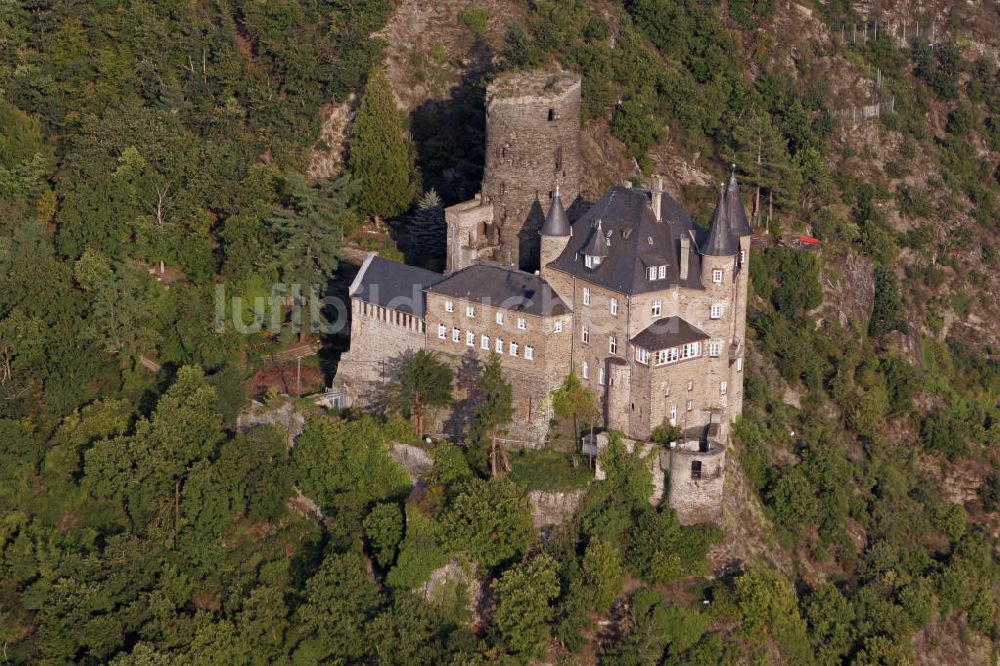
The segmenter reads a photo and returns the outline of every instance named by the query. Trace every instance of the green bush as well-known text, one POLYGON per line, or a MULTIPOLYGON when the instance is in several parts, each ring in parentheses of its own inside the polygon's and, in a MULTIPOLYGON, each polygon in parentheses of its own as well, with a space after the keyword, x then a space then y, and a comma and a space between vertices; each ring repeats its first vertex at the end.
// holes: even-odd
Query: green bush
POLYGON ((490 17, 490 13, 487 9, 481 8, 471 8, 460 11, 458 15, 459 22, 477 34, 485 31, 490 17))

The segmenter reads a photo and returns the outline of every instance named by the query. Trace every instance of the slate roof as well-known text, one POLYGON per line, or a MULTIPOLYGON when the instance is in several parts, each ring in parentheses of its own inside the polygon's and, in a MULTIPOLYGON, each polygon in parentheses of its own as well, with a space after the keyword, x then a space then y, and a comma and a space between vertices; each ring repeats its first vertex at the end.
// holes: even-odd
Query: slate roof
POLYGON ((367 302, 421 317, 424 313, 425 297, 422 290, 441 281, 445 277, 436 272, 391 261, 373 254, 366 260, 351 286, 350 292, 351 296, 367 302))
POLYGON ((609 229, 606 233, 603 227, 602 221, 599 217, 596 221, 596 226, 592 227, 587 241, 581 249, 579 253, 585 256, 599 257, 603 258, 608 256, 610 245, 610 237, 614 233, 609 229))
POLYGON ((741 236, 750 235, 751 232, 739 193, 738 185, 734 173, 726 185, 720 189, 720 193, 709 228, 707 236, 699 247, 701 254, 711 256, 734 256, 739 253, 739 241, 741 236))
POLYGON ((656 321, 632 338, 632 343, 647 350, 654 351, 675 347, 692 342, 709 339, 710 335, 678 316, 672 316, 656 321))
POLYGON ((570 312, 570 308, 559 297, 547 282, 537 275, 493 264, 476 264, 456 272, 427 288, 427 292, 446 295, 503 309, 540 316, 559 315, 570 312))
POLYGON ((545 220, 539 231, 540 235, 560 237, 569 236, 571 233, 571 228, 568 216, 562 203, 557 185, 556 191, 545 220))
POLYGON ((676 285, 700 289, 700 261, 693 242, 689 258, 688 278, 681 282, 679 275, 680 237, 686 233, 697 233, 695 225, 676 200, 664 192, 661 198, 661 222, 657 222, 650 205, 650 191, 616 185, 573 224, 573 234, 565 250, 550 266, 622 293, 631 294, 660 290, 676 285), (587 269, 582 256, 592 249, 598 220, 605 240, 606 258, 593 269, 587 269), (667 279, 648 281, 646 269, 652 265, 666 265, 667 279))

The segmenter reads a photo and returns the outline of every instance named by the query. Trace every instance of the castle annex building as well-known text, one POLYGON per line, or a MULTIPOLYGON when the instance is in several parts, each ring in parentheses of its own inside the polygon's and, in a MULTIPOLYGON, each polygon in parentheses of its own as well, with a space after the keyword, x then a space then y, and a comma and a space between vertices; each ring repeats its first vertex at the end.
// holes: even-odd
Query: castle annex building
POLYGON ((487 158, 481 195, 447 209, 447 268, 444 275, 369 255, 351 287, 351 348, 343 357, 334 383, 355 404, 373 401, 399 359, 418 349, 428 349, 453 362, 456 369, 456 408, 428 425, 434 432, 458 435, 467 428, 474 400, 474 376, 491 352, 501 354, 507 377, 513 383, 516 414, 507 437, 516 445, 533 446, 544 442, 552 415, 550 395, 572 371, 601 398, 602 428, 620 430, 633 440, 647 440, 657 425, 676 425, 690 435, 670 452, 672 506, 678 465, 684 466, 684 482, 694 484, 688 500, 715 503, 721 494, 722 474, 730 425, 741 412, 746 301, 751 233, 734 176, 722 188, 708 230, 698 227, 658 180, 649 189, 617 185, 589 207, 579 201, 580 157, 580 79, 561 73, 515 73, 499 78, 487 92, 487 158))

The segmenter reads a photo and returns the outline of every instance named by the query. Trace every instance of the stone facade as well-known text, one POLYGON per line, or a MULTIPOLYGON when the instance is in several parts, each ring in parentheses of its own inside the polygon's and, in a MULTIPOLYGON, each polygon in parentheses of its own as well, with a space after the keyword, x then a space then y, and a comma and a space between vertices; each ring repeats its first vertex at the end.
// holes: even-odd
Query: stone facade
POLYGON ((423 321, 413 316, 385 307, 371 304, 358 298, 351 298, 351 348, 340 357, 337 374, 337 385, 346 391, 350 404, 369 404, 376 401, 382 387, 392 379, 394 366, 405 356, 425 347, 425 326, 423 321))
POLYGON ((541 316, 435 293, 428 293, 426 316, 428 331, 426 347, 450 361, 456 371, 456 410, 438 419, 434 425, 439 433, 459 437, 468 430, 475 401, 475 377, 492 352, 498 352, 507 378, 512 384, 515 413, 506 438, 510 444, 533 448, 545 440, 552 415, 550 393, 562 383, 568 371, 568 348, 570 344, 570 315, 541 316))
POLYGON ((664 470, 670 471, 668 502, 686 523, 717 518, 721 501, 729 430, 741 411, 750 230, 734 176, 722 187, 709 229, 698 228, 657 179, 649 189, 617 186, 573 220, 561 203, 578 200, 580 173, 580 79, 559 73, 508 74, 494 82, 487 95, 487 153, 482 195, 447 209, 447 273, 443 275, 368 257, 351 289, 351 349, 343 355, 333 387, 344 389, 353 404, 372 404, 402 358, 418 349, 432 350, 455 367, 455 408, 428 419, 428 432, 461 438, 467 433, 478 398, 478 378, 483 363, 496 352, 513 387, 515 414, 506 436, 509 445, 533 447, 545 442, 552 416, 551 394, 572 370, 600 399, 603 431, 618 430, 649 453, 651 433, 660 425, 674 425, 685 434, 659 457, 661 490, 664 470))

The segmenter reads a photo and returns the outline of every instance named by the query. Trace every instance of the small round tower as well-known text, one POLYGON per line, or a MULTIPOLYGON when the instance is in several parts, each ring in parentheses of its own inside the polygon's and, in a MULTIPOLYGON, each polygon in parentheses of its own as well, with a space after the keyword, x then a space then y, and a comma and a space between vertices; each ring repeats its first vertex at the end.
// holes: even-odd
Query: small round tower
POLYGON ((497 260, 525 270, 534 270, 540 267, 540 246, 538 235, 558 186, 565 202, 571 207, 579 195, 581 166, 580 143, 581 80, 578 76, 562 72, 537 71, 533 72, 510 72, 502 75, 489 86, 486 97, 486 151, 482 195, 484 204, 493 206, 495 224, 499 227, 500 245, 497 260))
POLYGON ((686 525, 717 520, 721 513, 724 484, 726 455, 725 446, 717 440, 710 438, 705 440, 689 439, 671 443, 669 451, 669 506, 676 511, 680 522, 686 525))

